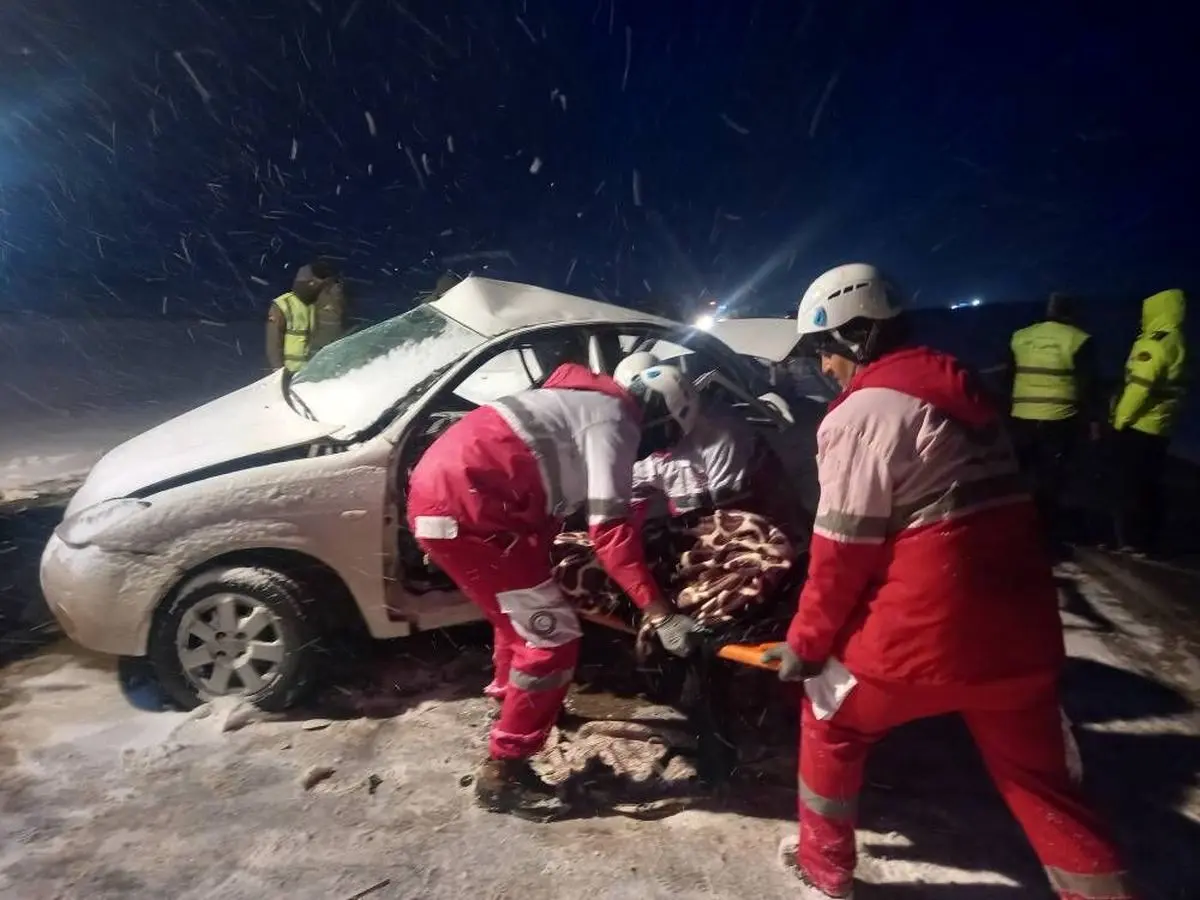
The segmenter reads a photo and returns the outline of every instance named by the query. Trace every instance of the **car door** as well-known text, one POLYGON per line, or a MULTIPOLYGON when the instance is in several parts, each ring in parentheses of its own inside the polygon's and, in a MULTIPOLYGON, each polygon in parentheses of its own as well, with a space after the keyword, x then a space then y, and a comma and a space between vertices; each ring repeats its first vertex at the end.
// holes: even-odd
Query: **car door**
POLYGON ((497 340, 471 358, 440 387, 429 395, 396 439, 396 446, 389 469, 389 510, 385 543, 388 556, 388 616, 423 631, 481 619, 476 607, 461 594, 447 576, 428 563, 407 526, 405 506, 408 479, 415 464, 443 432, 470 411, 488 402, 535 387, 559 364, 565 361, 587 362, 587 337, 575 324, 536 328, 497 340))

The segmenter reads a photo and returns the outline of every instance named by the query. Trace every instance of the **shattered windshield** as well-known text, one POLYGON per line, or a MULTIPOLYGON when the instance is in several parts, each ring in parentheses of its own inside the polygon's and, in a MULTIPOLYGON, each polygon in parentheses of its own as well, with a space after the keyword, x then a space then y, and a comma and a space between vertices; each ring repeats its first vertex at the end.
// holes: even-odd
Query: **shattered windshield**
POLYGON ((358 431, 370 426, 386 411, 485 340, 481 335, 448 318, 431 306, 422 305, 402 315, 375 325, 337 341, 318 352, 291 383, 290 388, 319 421, 333 423, 358 431))

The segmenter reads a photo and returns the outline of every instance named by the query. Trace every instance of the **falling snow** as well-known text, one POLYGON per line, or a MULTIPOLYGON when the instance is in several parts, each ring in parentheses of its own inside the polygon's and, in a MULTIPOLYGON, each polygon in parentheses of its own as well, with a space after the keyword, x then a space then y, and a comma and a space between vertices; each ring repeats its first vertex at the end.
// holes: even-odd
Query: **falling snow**
POLYGON ((748 129, 732 120, 729 116, 724 113, 720 113, 720 118, 729 128, 742 135, 747 135, 751 132, 748 129))
POLYGON ((1066 38, 1025 64, 1040 71, 1070 58, 1079 88, 1065 105, 1052 103, 1056 79, 1004 81, 1010 59, 987 47, 975 51, 952 21, 953 45, 930 33, 857 18, 844 4, 757 4, 684 25, 673 7, 620 2, 451 5, 403 0, 151 4, 132 19, 114 16, 103 4, 73 3, 71 16, 52 16, 31 0, 9 3, 0 58, 0 301, 6 310, 164 316, 204 315, 214 321, 257 319, 272 292, 286 290, 297 265, 323 254, 339 261, 363 319, 376 319, 429 288, 448 257, 506 245, 520 265, 489 259, 487 273, 605 296, 633 306, 646 302, 645 282, 689 307, 703 290, 745 293, 745 310, 784 314, 802 281, 848 244, 872 247, 922 284, 921 301, 937 305, 945 292, 995 283, 997 295, 1029 298, 1079 271, 1114 291, 1143 289, 1127 239, 1147 222, 1181 218, 1191 164, 1130 165, 1151 99, 1185 108, 1180 79, 1145 69, 1146 86, 1118 80, 1066 38), (1019 115, 1039 137, 1036 162, 1011 166, 975 112, 986 107, 999 123, 1019 115), (890 213, 863 233, 854 231, 863 197, 877 193, 890 213), (1155 176, 1176 189, 1134 190, 1127 179, 1155 176), (873 122, 894 135, 892 141, 857 141, 873 122), (960 56, 996 70, 995 81, 970 74, 960 56), (1083 240, 1079 221, 1102 223, 1103 235, 1083 240))

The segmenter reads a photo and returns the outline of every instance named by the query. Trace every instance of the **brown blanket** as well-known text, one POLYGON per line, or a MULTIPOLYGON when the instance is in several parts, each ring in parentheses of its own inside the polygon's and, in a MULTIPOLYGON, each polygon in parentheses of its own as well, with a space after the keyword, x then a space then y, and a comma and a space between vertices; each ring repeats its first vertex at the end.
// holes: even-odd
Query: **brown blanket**
MULTIPOLYGON (((708 627, 727 625, 751 614, 786 576, 797 557, 794 547, 782 532, 761 516, 736 510, 719 510, 686 520, 676 519, 651 523, 643 531, 647 562, 667 597, 673 599, 678 609, 708 627)), ((553 550, 554 574, 565 597, 582 611, 618 616, 637 628, 641 624, 639 612, 598 562, 586 532, 565 532, 557 536, 553 550)))

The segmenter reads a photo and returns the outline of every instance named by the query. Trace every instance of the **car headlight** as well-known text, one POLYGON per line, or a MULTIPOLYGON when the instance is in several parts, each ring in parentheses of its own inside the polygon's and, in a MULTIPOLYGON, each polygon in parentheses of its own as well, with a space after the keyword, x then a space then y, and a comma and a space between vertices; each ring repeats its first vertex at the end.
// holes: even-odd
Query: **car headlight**
POLYGON ((150 507, 151 503, 145 500, 125 498, 104 501, 88 507, 64 520, 55 531, 58 537, 69 545, 80 547, 92 544, 105 533, 121 524, 131 517, 150 507))

